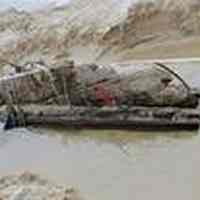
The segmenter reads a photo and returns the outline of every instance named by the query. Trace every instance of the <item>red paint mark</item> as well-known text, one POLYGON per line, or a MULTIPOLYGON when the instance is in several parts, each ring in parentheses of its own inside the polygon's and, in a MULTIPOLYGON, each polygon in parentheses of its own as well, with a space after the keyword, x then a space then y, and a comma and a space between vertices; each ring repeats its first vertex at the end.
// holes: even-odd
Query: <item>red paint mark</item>
POLYGON ((103 86, 102 84, 99 84, 94 87, 95 91, 95 96, 97 101, 102 103, 104 105, 109 106, 113 106, 115 104, 115 100, 110 91, 103 86))

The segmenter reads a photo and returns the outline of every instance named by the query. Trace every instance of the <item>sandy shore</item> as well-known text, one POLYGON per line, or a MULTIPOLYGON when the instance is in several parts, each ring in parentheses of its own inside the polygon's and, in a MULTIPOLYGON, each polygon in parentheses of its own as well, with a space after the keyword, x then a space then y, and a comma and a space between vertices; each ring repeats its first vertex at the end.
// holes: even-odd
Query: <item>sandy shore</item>
POLYGON ((200 37, 190 37, 192 38, 188 38, 175 41, 167 42, 160 43, 152 45, 145 45, 138 47, 134 49, 126 50, 122 55, 120 59, 121 60, 145 59, 163 59, 176 58, 174 59, 181 58, 200 57, 200 37))
POLYGON ((79 200, 81 199, 76 191, 72 188, 71 187, 59 186, 47 180, 42 178, 38 175, 33 174, 28 172, 23 172, 25 173, 7 176, 0 178, 0 200, 42 200, 46 199, 51 200, 79 200))

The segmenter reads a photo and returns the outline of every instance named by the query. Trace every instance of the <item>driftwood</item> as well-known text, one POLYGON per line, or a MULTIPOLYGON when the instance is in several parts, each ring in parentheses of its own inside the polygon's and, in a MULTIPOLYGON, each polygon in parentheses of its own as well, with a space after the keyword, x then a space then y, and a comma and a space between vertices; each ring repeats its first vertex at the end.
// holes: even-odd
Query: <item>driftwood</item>
MULTIPOLYGON (((166 128, 173 129, 171 128, 188 129, 198 129, 200 122, 200 114, 199 110, 195 109, 184 109, 168 107, 164 108, 156 107, 147 108, 147 107, 102 107, 103 108, 95 107, 80 107, 58 106, 42 106, 32 105, 30 106, 24 106, 20 108, 20 111, 16 106, 15 109, 16 115, 15 116, 16 126, 32 125, 49 126, 54 125, 58 125, 66 127, 76 128, 83 127, 108 128, 137 128, 142 129, 146 128, 150 129, 157 128, 166 128), (22 120, 23 115, 23 122, 22 120)), ((0 111, 1 116, 5 116, 5 109, 0 111)))
POLYGON ((0 108, 0 120, 6 122, 5 129, 30 125, 61 125, 67 127, 124 128, 148 128, 164 128, 195 129, 199 127, 200 121, 200 113, 197 108, 198 104, 198 98, 197 91, 191 90, 185 81, 177 74, 164 65, 159 63, 138 66, 131 64, 127 67, 123 68, 120 64, 116 67, 95 65, 95 64, 76 66, 71 62, 65 66, 57 67, 48 67, 41 63, 35 63, 36 67, 32 66, 33 70, 20 73, 0 79, 0 104, 6 104, 8 109, 0 108), (140 70, 133 70, 136 66, 140 70))
POLYGON ((48 67, 40 63, 35 63, 35 69, 33 64, 33 70, 6 77, 0 78, 0 104, 6 104, 9 102, 12 104, 52 104, 67 105, 71 104, 75 106, 102 106, 102 104, 97 97, 96 92, 96 86, 100 86, 112 97, 114 105, 119 106, 123 105, 123 104, 131 106, 161 106, 184 107, 196 107, 198 104, 198 100, 195 95, 191 93, 185 82, 184 83, 180 77, 178 80, 174 73, 170 73, 170 70, 166 70, 159 64, 147 64, 143 66, 138 70, 133 70, 138 64, 129 64, 128 68, 124 69, 119 63, 116 68, 120 68, 120 72, 114 67, 97 65, 93 64, 77 66, 71 62, 65 66, 55 67, 48 67), (124 73, 126 71, 129 73, 124 73))

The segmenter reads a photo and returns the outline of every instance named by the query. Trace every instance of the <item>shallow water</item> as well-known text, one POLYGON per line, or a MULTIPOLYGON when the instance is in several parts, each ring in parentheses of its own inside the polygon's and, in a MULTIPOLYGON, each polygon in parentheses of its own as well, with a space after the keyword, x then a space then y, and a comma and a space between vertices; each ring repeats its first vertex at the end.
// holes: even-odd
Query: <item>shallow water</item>
MULTIPOLYGON (((114 131, 109 130, 101 131, 93 130, 69 131, 61 129, 43 129, 19 129, 9 132, 0 131, 0 176, 25 170, 30 170, 47 177, 54 181, 76 187, 80 190, 85 199, 100 200, 104 199, 119 200, 123 199, 128 200, 155 200, 159 199, 166 200, 173 199, 189 200, 187 199, 200 200, 199 184, 200 186, 200 158, 199 154, 200 150, 200 136, 199 131, 193 132, 188 132, 184 131, 180 132, 146 132, 124 131, 114 131)), ((177 69, 192 86, 197 86, 200 82, 198 75, 200 71, 196 62, 189 66, 183 65, 177 69)))
POLYGON ((1 143, 0 146, 0 176, 18 171, 29 170, 43 175, 57 182, 72 185, 79 188, 85 199, 95 199, 99 200, 104 199, 147 199, 199 199, 200 195, 199 192, 200 174, 199 170, 200 164, 199 149, 200 151, 200 137, 197 132, 189 133, 190 132, 153 133, 109 131, 89 131, 69 132, 65 130, 47 130, 43 129, 30 131, 24 129, 20 129, 11 132, 3 133, 0 138, 1 143))

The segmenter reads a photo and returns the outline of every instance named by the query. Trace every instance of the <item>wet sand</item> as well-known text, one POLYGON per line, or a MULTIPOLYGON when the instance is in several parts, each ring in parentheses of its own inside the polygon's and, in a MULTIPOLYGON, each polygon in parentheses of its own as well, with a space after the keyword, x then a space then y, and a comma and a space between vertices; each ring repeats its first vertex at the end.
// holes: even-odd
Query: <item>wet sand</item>
POLYGON ((134 49, 125 51, 121 57, 120 59, 123 60, 145 59, 162 59, 175 58, 173 59, 181 58, 200 57, 200 37, 190 37, 192 38, 187 38, 174 41, 167 41, 160 43, 149 45, 150 44, 144 45, 143 45, 134 49))

